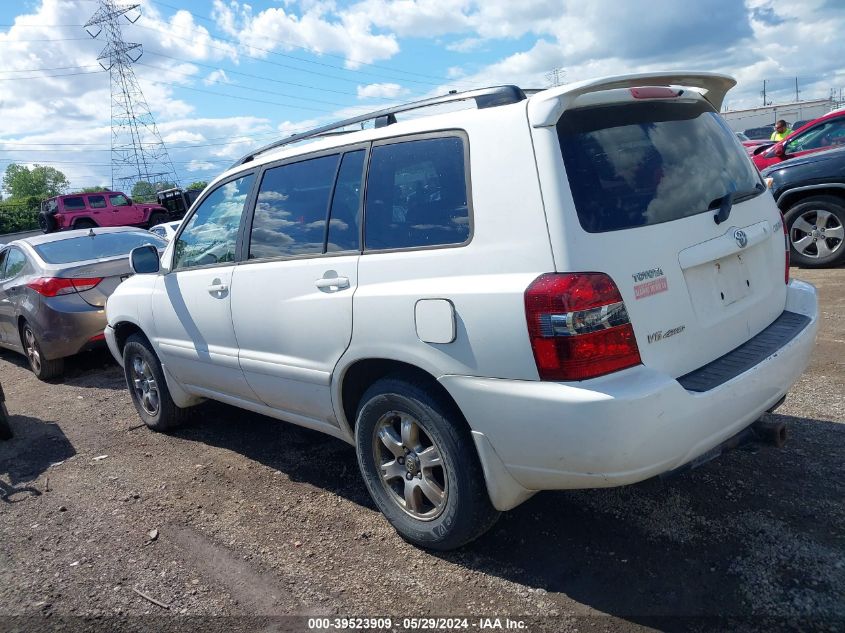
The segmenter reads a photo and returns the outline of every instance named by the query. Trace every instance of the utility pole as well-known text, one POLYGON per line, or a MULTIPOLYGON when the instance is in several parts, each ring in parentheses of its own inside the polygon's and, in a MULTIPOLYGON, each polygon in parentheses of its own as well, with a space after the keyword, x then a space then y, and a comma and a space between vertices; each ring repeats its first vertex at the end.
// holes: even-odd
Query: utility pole
POLYGON ((763 99, 763 106, 767 106, 768 104, 766 98, 766 84, 767 80, 765 79, 764 78, 763 83, 762 97, 763 99))
POLYGON ((799 98, 798 77, 796 75, 795 80, 795 101, 798 102, 799 98))
POLYGON ((92 38, 96 38, 105 31, 106 44, 97 59, 103 69, 109 72, 111 99, 111 185, 113 190, 118 182, 124 190, 130 189, 132 183, 142 180, 152 183, 158 183, 168 180, 178 184, 178 177, 132 67, 143 55, 142 45, 124 41, 120 24, 121 16, 132 24, 140 18, 139 4, 120 5, 114 0, 99 0, 99 8, 83 27, 92 38))
POLYGON ((562 68, 558 67, 553 69, 544 75, 546 79, 549 83, 549 87, 554 87, 562 85, 564 82, 564 78, 567 72, 562 68))

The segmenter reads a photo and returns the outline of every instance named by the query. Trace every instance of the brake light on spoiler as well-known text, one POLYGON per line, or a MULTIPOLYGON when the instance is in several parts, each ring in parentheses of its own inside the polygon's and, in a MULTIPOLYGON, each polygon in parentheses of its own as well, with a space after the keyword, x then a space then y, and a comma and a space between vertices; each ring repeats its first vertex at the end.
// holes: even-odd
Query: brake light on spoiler
POLYGON ((542 274, 527 289, 524 297, 528 332, 539 375, 542 380, 567 381, 583 380, 600 376, 640 364, 641 360, 633 329, 619 290, 611 279, 603 273, 581 273, 559 274, 542 274))

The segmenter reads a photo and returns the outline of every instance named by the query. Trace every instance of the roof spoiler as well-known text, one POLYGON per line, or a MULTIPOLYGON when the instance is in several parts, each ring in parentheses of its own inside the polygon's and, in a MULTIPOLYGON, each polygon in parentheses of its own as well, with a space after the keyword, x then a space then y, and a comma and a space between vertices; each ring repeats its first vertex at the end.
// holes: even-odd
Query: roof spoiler
POLYGON ((716 110, 720 111, 726 92, 736 85, 736 80, 731 76, 715 73, 691 71, 677 71, 673 72, 657 72, 608 77, 574 83, 547 90, 529 98, 529 119, 534 127, 543 127, 555 125, 564 111, 581 95, 605 90, 646 86, 673 86, 697 88, 704 90, 704 98, 711 103, 716 110))

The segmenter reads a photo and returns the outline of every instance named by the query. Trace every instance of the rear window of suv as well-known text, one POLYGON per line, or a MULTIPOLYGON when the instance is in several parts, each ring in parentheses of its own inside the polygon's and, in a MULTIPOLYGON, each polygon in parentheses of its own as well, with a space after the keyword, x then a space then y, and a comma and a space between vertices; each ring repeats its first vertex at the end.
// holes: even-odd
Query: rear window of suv
POLYGON ((579 220, 584 230, 594 233, 619 230, 667 222, 709 211, 727 192, 753 192, 760 182, 759 175, 732 132, 717 113, 705 102, 648 102, 619 104, 568 110, 556 125, 566 170, 579 220))

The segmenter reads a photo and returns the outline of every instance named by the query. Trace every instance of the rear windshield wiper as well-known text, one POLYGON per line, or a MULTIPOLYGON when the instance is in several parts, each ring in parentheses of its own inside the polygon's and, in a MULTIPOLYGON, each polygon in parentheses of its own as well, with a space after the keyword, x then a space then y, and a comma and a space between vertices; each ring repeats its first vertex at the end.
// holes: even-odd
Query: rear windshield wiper
POLYGON ((717 225, 727 220, 730 214, 733 204, 747 200, 757 196, 766 189, 761 183, 757 183, 753 189, 742 191, 730 191, 725 195, 715 199, 707 206, 710 211, 718 207, 718 211, 714 216, 714 220, 717 225))

